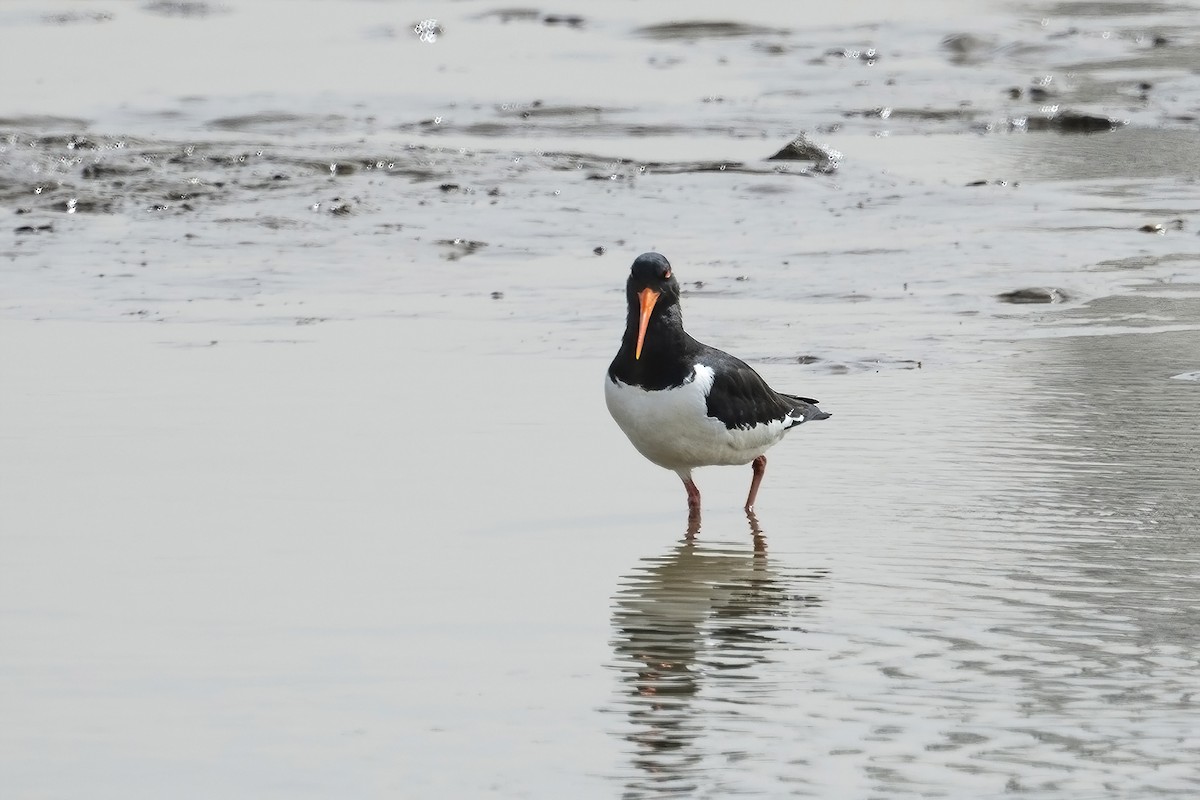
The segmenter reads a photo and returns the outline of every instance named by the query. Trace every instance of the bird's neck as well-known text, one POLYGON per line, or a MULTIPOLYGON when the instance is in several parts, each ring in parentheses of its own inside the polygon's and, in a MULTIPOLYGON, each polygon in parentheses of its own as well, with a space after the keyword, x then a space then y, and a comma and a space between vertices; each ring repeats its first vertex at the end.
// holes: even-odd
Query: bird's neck
POLYGON ((635 307, 630 308, 620 348, 610 368, 610 374, 625 383, 648 389, 660 389, 680 385, 692 375, 694 366, 690 358, 693 340, 684 330, 680 307, 675 304, 652 313, 645 334, 640 358, 635 358, 640 318, 639 310, 635 307))

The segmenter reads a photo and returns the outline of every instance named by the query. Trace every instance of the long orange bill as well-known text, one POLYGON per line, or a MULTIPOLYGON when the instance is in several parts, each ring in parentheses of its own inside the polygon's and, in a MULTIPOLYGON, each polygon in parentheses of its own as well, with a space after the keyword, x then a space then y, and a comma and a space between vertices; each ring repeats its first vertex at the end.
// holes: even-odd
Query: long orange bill
POLYGON ((639 330, 635 354, 635 360, 640 359, 644 339, 651 313, 661 293, 645 287, 639 294, 640 304, 640 321, 639 330))

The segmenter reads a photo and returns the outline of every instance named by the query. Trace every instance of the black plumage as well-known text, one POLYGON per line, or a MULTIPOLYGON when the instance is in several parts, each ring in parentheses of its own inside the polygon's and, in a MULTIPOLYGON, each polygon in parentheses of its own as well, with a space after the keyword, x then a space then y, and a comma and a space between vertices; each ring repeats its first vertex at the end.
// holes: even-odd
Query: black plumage
POLYGON ((758 373, 743 361, 723 351, 699 342, 684 330, 680 302, 680 288, 667 259, 658 253, 646 253, 635 259, 626 288, 628 311, 626 328, 617 354, 609 368, 609 377, 653 392, 679 386, 692 376, 695 364, 700 363, 715 370, 714 383, 707 397, 708 414, 731 428, 743 428, 785 418, 795 418, 791 425, 810 420, 824 419, 831 415, 816 408, 817 400, 779 393, 772 389, 758 373), (635 353, 639 330, 639 292, 647 287, 659 292, 644 335, 645 340, 652 343, 637 359, 635 353))

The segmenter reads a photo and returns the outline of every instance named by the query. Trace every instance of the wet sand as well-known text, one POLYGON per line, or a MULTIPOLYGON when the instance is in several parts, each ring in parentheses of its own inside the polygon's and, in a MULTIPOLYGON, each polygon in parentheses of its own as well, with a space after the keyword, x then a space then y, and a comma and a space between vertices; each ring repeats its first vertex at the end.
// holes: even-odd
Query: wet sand
POLYGON ((800 21, 769 5, 742 19, 696 20, 687 7, 624 5, 517 12, 471 1, 448 7, 435 42, 411 35, 418 9, 399 3, 113 3, 103 8, 8 3, 0 23, 22 46, 1 50, 23 68, 0 119, 0 479, 0 782, 18 797, 701 796, 1192 797, 1198 788, 1196 479, 1200 473, 1200 291, 1195 198, 1197 9, 1192 5, 1082 4, 826 8, 800 21), (700 470, 705 509, 700 535, 689 542, 679 480, 638 457, 606 414, 600 385, 624 320, 622 284, 633 255, 663 250, 683 281, 689 329, 753 362, 776 387, 816 397, 836 416, 773 449, 755 520, 741 514, 749 469, 700 470), (835 169, 765 159, 802 131, 842 156, 835 169), (1108 132, 1078 133, 1083 118, 1114 121, 1108 132))

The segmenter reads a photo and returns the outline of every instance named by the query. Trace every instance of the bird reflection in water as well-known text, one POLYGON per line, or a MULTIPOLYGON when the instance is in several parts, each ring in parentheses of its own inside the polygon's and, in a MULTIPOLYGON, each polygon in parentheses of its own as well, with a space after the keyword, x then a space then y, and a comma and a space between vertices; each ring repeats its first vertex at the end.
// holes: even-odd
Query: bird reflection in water
POLYGON ((698 539, 699 515, 690 518, 686 537, 668 553, 644 559, 623 581, 613 604, 615 666, 622 674, 622 696, 619 706, 632 725, 619 735, 632 744, 631 755, 635 769, 626 795, 689 793, 694 788, 705 754, 695 743, 707 728, 721 725, 721 717, 744 712, 770 688, 746 682, 757 678, 756 668, 772 660, 772 652, 786 645, 783 637, 804 633, 795 619, 806 609, 820 604, 811 584, 826 577, 826 570, 801 571, 784 569, 768 561, 765 538, 752 511, 747 515, 753 541, 752 551, 739 544, 705 543, 698 539))

